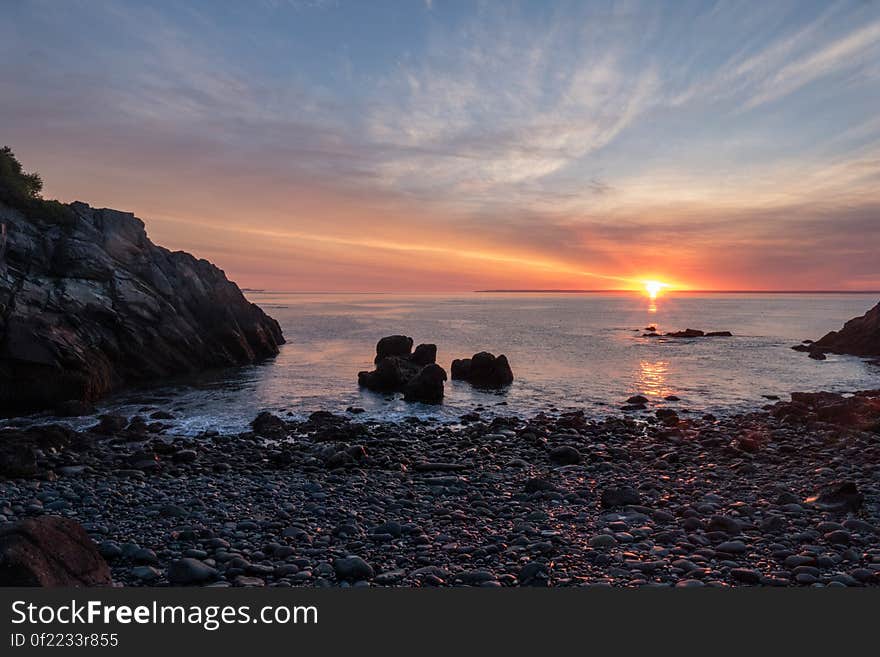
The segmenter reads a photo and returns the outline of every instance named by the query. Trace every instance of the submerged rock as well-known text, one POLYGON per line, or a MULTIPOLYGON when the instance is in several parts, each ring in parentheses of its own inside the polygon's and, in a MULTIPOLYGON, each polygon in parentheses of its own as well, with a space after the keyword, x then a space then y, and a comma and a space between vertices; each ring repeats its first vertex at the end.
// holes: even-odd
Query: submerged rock
POLYGON ((147 236, 143 222, 130 213, 92 207, 74 201, 61 216, 42 216, 39 209, 27 213, 0 204, 0 223, 5 224, 8 237, 0 274, 0 303, 6 310, 0 323, 0 411, 15 413, 58 407, 66 415, 79 415, 89 409, 70 401, 90 402, 126 384, 219 367, 250 363, 276 354, 283 339, 278 323, 245 298, 239 288, 215 265, 183 252, 173 252, 152 243, 147 236))
POLYGON ((452 362, 451 369, 452 378, 467 381, 476 387, 497 388, 509 385, 514 381, 513 372, 505 355, 496 356, 488 352, 480 352, 467 359, 457 359, 452 362))
POLYGON ((682 331, 668 332, 665 334, 667 337, 686 338, 700 337, 704 337, 705 333, 701 330, 697 330, 688 328, 682 331))
MULTIPOLYGON (((681 331, 668 332, 664 334, 665 337, 680 338, 692 338, 715 337, 732 337, 733 333, 727 330, 706 332, 699 330, 688 328, 681 331)), ((657 334, 647 334, 642 337, 657 337, 657 334)))

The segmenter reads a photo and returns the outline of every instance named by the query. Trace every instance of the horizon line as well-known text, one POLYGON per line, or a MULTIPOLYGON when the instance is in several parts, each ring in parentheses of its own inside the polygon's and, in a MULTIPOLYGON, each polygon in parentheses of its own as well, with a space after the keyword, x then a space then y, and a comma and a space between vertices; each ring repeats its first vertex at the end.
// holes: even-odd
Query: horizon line
MULTIPOLYGON (((263 288, 245 288, 239 288, 241 292, 287 294, 356 294, 360 295, 377 294, 470 294, 503 293, 566 294, 631 293, 639 293, 643 291, 635 288, 629 289, 618 288, 598 289, 564 289, 560 288, 540 289, 523 288, 519 289, 494 289, 434 291, 421 291, 413 290, 405 291, 383 290, 366 291, 346 290, 283 290, 263 288)), ((880 290, 854 290, 810 289, 799 290, 791 289, 765 289, 761 290, 739 289, 677 289, 673 288, 664 290, 664 294, 676 293, 683 294, 880 294, 880 290)))
MULTIPOLYGON (((802 290, 792 289, 766 289, 762 290, 748 289, 684 289, 666 288, 663 294, 677 293, 692 294, 696 293, 729 294, 880 294, 880 290, 851 290, 807 289, 802 290)), ((638 289, 619 289, 491 289, 475 290, 474 293, 579 293, 609 293, 642 292, 638 289)))

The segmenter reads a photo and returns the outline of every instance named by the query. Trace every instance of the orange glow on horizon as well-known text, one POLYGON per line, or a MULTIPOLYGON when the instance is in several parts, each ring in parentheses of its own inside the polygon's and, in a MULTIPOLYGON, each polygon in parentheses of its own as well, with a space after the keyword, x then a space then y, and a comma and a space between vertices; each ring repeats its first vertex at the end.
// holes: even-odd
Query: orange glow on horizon
POLYGON ((645 291, 651 300, 655 300, 662 291, 671 286, 669 284, 654 280, 648 280, 643 283, 645 291))

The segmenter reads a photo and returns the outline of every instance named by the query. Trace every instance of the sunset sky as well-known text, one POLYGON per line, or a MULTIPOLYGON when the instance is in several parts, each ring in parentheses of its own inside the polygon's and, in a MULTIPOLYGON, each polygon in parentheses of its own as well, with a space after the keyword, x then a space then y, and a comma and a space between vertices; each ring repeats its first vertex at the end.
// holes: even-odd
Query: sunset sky
POLYGON ((213 260, 242 286, 288 290, 452 291, 488 288, 632 288, 649 278, 698 289, 880 289, 880 2, 537 2, 268 0, 247 2, 0 1, 0 143, 11 146, 27 169, 42 172, 47 197, 133 211, 143 219, 154 242, 213 260))

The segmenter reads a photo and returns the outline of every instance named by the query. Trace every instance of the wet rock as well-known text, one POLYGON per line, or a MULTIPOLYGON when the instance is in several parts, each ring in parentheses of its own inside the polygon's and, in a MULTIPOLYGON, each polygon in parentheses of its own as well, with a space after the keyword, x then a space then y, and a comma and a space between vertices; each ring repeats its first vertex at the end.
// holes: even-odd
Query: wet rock
POLYGON ((373 391, 386 393, 403 392, 405 400, 410 401, 436 404, 441 402, 443 397, 443 384, 447 378, 446 373, 436 362, 436 344, 420 344, 412 354, 412 337, 396 335, 382 338, 377 344, 374 361, 376 368, 372 371, 363 371, 358 373, 358 385, 373 391))
POLYGON ((819 354, 826 352, 859 356, 865 357, 880 356, 880 302, 864 315, 850 320, 845 323, 842 329, 828 333, 809 347, 810 357, 814 357, 814 353, 819 354))
POLYGON ((404 387, 404 400, 433 404, 438 404, 442 402, 444 394, 444 383, 447 379, 447 375, 444 369, 435 363, 431 363, 424 366, 404 387))
POLYGON ((425 366, 431 364, 436 363, 437 349, 436 345, 432 344, 419 344, 415 349, 411 357, 411 360, 418 365, 425 366))
POLYGON ((667 337, 682 338, 689 338, 702 337, 706 334, 701 330, 697 330, 688 328, 682 331, 668 332, 665 334, 667 337))
POLYGON ((263 411, 255 418, 251 424, 254 433, 261 436, 274 437, 285 433, 286 429, 285 423, 282 419, 267 411, 263 411))
POLYGON ((480 352, 467 359, 457 359, 453 361, 451 368, 452 378, 456 380, 464 380, 477 387, 488 388, 499 388, 512 384, 514 377, 508 359, 503 355, 496 356, 488 352, 480 352))
POLYGON ((128 423, 128 418, 124 416, 109 414, 99 416, 99 423, 92 429, 97 433, 107 435, 114 435, 124 430, 128 423))
POLYGON ((383 359, 389 357, 409 357, 411 353, 413 345, 413 338, 401 335, 394 335, 381 338, 376 345, 376 355, 374 359, 374 364, 378 364, 383 359))

